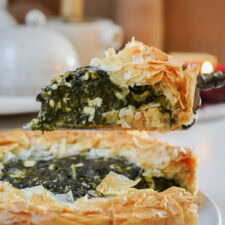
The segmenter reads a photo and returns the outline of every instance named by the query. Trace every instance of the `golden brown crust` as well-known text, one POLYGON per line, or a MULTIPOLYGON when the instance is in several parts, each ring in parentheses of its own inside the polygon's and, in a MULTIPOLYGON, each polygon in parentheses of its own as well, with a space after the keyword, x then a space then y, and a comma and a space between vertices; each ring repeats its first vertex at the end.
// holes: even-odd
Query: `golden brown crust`
MULTIPOLYGON (((156 192, 150 189, 141 190, 133 189, 132 188, 118 196, 110 198, 78 199, 75 203, 63 205, 55 200, 46 189, 36 192, 32 195, 28 195, 30 189, 19 190, 6 183, 0 184, 0 224, 8 224, 12 225, 21 224, 30 224, 80 225, 104 225, 102 224, 117 225, 151 224, 158 225, 170 224, 189 225, 197 225, 197 206, 194 202, 196 196, 180 188, 173 187, 161 193, 156 192)), ((172 146, 161 143, 155 140, 149 140, 148 136, 146 132, 119 132, 105 131, 99 132, 89 131, 64 131, 46 132, 43 134, 40 132, 27 132, 19 130, 5 132, 0 132, 0 157, 10 151, 15 154, 22 148, 29 151, 31 146, 40 146, 47 151, 50 150, 56 157, 60 154, 66 153, 72 148, 78 151, 90 148, 100 149, 104 153, 109 152, 116 155, 124 155, 126 152, 126 157, 133 157, 133 160, 147 169, 151 167, 159 169, 169 176, 181 174, 180 180, 187 189, 192 192, 196 192, 196 159, 192 154, 190 150, 172 146)))
MULTIPOLYGON (((183 70, 184 62, 173 57, 153 47, 150 47, 138 41, 133 40, 126 44, 125 48, 120 51, 116 54, 113 49, 109 49, 106 53, 106 58, 94 58, 91 63, 91 65, 96 66, 108 72, 112 81, 120 86, 147 85, 154 86, 156 83, 164 93, 164 94, 170 101, 173 106, 173 117, 176 121, 175 125, 167 127, 163 123, 164 119, 157 107, 146 106, 133 111, 130 108, 129 119, 127 120, 120 117, 120 123, 119 128, 127 128, 150 130, 170 130, 181 129, 183 125, 188 125, 193 121, 194 115, 192 111, 193 105, 194 95, 196 87, 196 79, 199 72, 199 65, 193 64, 188 64, 183 70), (136 110, 140 115, 135 117, 136 110), (155 123, 151 122, 155 117, 155 123), (157 119, 155 114, 159 114, 157 119)), ((129 108, 124 110, 129 111, 129 108)))
POLYGON ((161 193, 159 193, 149 189, 141 190, 132 189, 126 193, 118 197, 106 198, 98 198, 87 200, 81 200, 76 202, 71 206, 64 206, 60 205, 46 194, 33 194, 29 199, 24 199, 20 196, 22 191, 16 191, 19 193, 16 193, 11 190, 11 196, 8 196, 7 201, 2 200, 7 196, 7 192, 3 189, 14 189, 9 185, 6 187, 2 185, 0 191, 0 216, 1 220, 0 224, 8 224, 12 225, 21 224, 35 224, 44 225, 48 224, 63 225, 101 225, 105 224, 114 225, 130 225, 143 224, 162 225, 166 224, 181 225, 197 225, 198 220, 197 209, 197 204, 194 203, 195 200, 191 194, 180 188, 172 187, 161 193))

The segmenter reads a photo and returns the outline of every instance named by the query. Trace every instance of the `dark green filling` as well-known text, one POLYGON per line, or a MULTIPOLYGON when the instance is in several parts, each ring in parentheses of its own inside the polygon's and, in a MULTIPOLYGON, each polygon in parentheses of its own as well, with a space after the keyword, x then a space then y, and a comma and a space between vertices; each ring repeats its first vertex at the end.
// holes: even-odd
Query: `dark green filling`
POLYGON ((118 113, 113 114, 114 118, 107 119, 104 114, 113 110, 117 111, 129 105, 132 105, 138 108, 144 105, 152 102, 161 104, 161 113, 167 113, 170 119, 169 123, 174 123, 175 122, 172 116, 172 110, 168 99, 160 92, 156 93, 153 87, 147 85, 143 86, 137 86, 126 88, 121 88, 112 82, 108 74, 104 71, 97 68, 88 66, 79 68, 77 70, 69 72, 52 81, 50 85, 43 89, 41 93, 37 97, 37 101, 41 102, 41 111, 38 117, 38 122, 32 122, 29 128, 43 130, 51 130, 55 128, 75 128, 98 127, 102 127, 111 125, 115 125, 118 119, 118 113), (90 115, 84 112, 84 107, 90 107, 89 100, 92 100, 96 98, 101 98, 101 106, 93 106, 95 111, 94 114, 94 118, 90 119, 90 115))
POLYGON ((162 93, 156 93, 152 86, 146 85, 142 85, 144 86, 139 86, 129 87, 130 92, 129 93, 126 98, 129 105, 132 105, 136 107, 137 108, 141 107, 141 106, 152 102, 161 104, 162 108, 166 108, 171 106, 169 106, 169 102, 166 98, 162 93))
POLYGON ((138 189, 143 189, 151 187, 154 181, 155 190, 162 191, 172 186, 178 186, 174 180, 169 180, 165 178, 159 178, 153 177, 151 182, 147 182, 143 175, 143 170, 136 165, 121 157, 99 158, 94 159, 89 157, 85 154, 81 155, 77 155, 59 159, 43 160, 35 161, 33 166, 25 163, 30 161, 16 160, 11 160, 4 164, 4 168, 0 177, 0 181, 7 181, 17 188, 20 189, 42 185, 48 190, 54 193, 68 193, 71 189, 74 199, 79 198, 87 194, 89 197, 102 196, 101 194, 96 191, 97 185, 101 183, 105 176, 111 171, 125 176, 132 180, 136 180, 137 178, 141 178, 141 181, 134 187, 138 189))
POLYGON ((161 177, 154 177, 152 178, 154 182, 154 189, 160 192, 161 192, 169 188, 170 187, 175 186, 179 186, 175 180, 173 179, 168 179, 161 177))

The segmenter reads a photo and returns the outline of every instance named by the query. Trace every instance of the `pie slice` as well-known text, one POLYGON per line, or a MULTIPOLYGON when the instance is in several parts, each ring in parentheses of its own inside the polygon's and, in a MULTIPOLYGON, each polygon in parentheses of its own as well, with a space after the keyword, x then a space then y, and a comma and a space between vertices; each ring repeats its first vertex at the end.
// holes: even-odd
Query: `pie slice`
POLYGON ((104 131, 100 132, 90 131, 63 131, 45 132, 43 136, 41 132, 26 132, 19 130, 0 133, 0 212, 1 224, 34 224, 45 225, 49 224, 66 225, 112 225, 161 224, 198 225, 197 205, 195 201, 197 189, 196 180, 196 158, 189 149, 173 146, 150 139, 145 132, 134 132, 128 131, 120 132, 104 131))
POLYGON ((112 49, 107 50, 105 58, 94 58, 89 66, 79 68, 74 71, 67 72, 63 75, 59 76, 52 81, 50 85, 43 89, 37 97, 37 101, 41 102, 41 110, 37 119, 33 119, 26 127, 35 130, 43 130, 83 128, 133 129, 156 130, 162 131, 179 129, 192 123, 194 119, 193 107, 195 88, 196 90, 196 78, 199 71, 199 66, 190 64, 184 67, 184 63, 172 57, 153 47, 149 47, 138 41, 133 40, 125 46, 125 48, 117 53, 112 49))

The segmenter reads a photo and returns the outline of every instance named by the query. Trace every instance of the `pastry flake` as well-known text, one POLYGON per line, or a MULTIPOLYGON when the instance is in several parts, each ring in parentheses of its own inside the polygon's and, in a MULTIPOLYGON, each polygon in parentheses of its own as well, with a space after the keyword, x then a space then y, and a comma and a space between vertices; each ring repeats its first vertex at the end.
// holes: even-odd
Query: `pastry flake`
POLYGON ((132 187, 138 184, 141 180, 141 178, 139 178, 135 181, 133 181, 127 178, 126 176, 117 174, 117 173, 110 171, 108 175, 106 175, 104 179, 102 181, 97 187, 96 190, 101 193, 105 195, 114 195, 120 193, 126 192, 132 187))

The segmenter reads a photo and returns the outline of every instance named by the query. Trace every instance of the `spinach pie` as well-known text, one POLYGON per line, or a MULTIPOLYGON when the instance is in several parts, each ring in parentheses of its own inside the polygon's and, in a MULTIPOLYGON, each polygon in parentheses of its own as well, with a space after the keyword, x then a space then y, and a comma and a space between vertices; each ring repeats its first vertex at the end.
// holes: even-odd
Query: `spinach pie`
POLYGON ((197 205, 195 201, 197 189, 196 180, 196 158, 189 149, 173 146, 154 140, 150 140, 147 133, 138 131, 133 132, 129 131, 120 132, 106 131, 97 132, 93 131, 55 131, 42 133, 38 131, 30 131, 15 130, 0 133, 0 224, 14 225, 18 224, 29 225, 33 224, 44 225, 127 225, 145 224, 154 225, 170 224, 177 225, 198 225, 197 205))
POLYGON ((199 66, 192 64, 186 65, 172 56, 168 55, 153 47, 149 47, 138 41, 132 40, 122 50, 117 53, 112 49, 107 50, 105 58, 93 58, 89 66, 78 68, 74 71, 70 71, 57 77, 46 87, 41 92, 37 97, 37 101, 41 102, 41 110, 37 119, 34 119, 24 127, 36 130, 45 130, 83 128, 134 129, 147 130, 158 130, 162 131, 179 129, 192 123, 195 116, 192 110, 196 85, 196 78, 199 71, 199 66))

